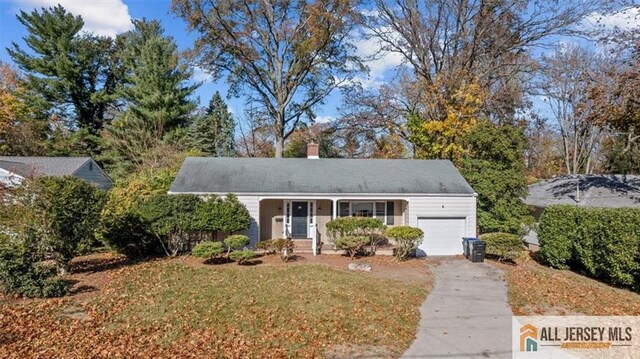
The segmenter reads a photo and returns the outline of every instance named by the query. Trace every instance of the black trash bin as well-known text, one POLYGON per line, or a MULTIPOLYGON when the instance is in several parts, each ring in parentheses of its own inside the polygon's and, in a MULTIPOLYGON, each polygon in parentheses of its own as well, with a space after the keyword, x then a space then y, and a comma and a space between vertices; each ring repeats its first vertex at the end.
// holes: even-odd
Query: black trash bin
POLYGON ((472 244, 471 256, 470 260, 473 262, 484 262, 485 253, 486 247, 486 242, 480 240, 476 240, 471 242, 472 244))
POLYGON ((478 240, 478 238, 472 237, 462 237, 463 241, 462 242, 463 246, 463 250, 465 258, 469 259, 471 254, 471 243, 474 241, 478 240))

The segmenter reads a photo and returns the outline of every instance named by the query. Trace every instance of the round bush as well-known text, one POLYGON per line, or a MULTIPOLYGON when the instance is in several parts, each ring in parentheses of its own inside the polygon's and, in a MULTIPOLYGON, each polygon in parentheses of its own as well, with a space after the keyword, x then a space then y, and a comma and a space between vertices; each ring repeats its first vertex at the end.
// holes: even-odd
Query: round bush
POLYGON ((204 241, 195 246, 192 251, 193 255, 200 258, 213 258, 223 254, 225 250, 223 242, 204 241))
POLYGON ((244 235, 231 235, 224 239, 224 243, 229 249, 234 250, 240 249, 246 246, 250 243, 250 240, 248 236, 244 235))
POLYGON ((418 228, 407 226, 398 226, 389 228, 385 231, 385 235, 395 241, 395 247, 394 254, 397 260, 402 260, 408 258, 414 248, 415 249, 419 244, 424 236, 424 232, 418 228))
POLYGON ((491 233, 483 234, 480 239, 486 243, 486 253, 488 256, 492 256, 500 260, 506 260, 515 261, 521 255, 523 248, 522 240, 518 235, 499 232, 491 233))
POLYGON ((232 252, 229 256, 232 260, 234 260, 238 262, 238 264, 242 264, 256 257, 257 255, 254 250, 245 249, 244 250, 240 250, 232 252))

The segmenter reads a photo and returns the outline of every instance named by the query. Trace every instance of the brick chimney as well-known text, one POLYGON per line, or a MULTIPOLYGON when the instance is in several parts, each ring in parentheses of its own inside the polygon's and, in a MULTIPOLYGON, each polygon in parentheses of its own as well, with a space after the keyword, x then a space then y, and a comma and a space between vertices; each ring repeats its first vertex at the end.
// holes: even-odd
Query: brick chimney
POLYGON ((319 159, 319 145, 313 142, 311 142, 307 144, 307 158, 310 159, 319 159))

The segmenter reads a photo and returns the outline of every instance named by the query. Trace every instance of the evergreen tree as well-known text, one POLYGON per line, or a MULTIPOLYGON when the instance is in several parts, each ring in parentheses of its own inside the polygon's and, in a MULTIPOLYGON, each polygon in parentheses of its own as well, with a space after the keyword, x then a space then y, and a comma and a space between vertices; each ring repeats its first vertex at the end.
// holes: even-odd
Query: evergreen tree
POLYGON ((133 20, 134 29, 122 35, 120 40, 123 44, 121 55, 125 70, 125 81, 119 90, 127 109, 116 118, 104 134, 106 151, 103 159, 107 168, 111 168, 116 176, 143 162, 147 153, 161 142, 166 134, 187 125, 191 113, 195 108, 195 104, 190 98, 198 85, 186 84, 192 74, 187 65, 180 62, 176 44, 172 37, 164 36, 164 30, 158 21, 133 20))
POLYGON ((80 33, 84 23, 81 17, 70 14, 61 5, 51 8, 43 8, 39 11, 35 10, 29 14, 23 11, 17 16, 18 21, 25 26, 29 33, 24 39, 28 48, 28 52, 14 42, 7 50, 12 59, 26 75, 26 86, 42 98, 49 116, 56 115, 67 119, 67 125, 71 130, 84 129, 91 135, 95 135, 103 126, 109 110, 115 99, 114 95, 118 80, 116 75, 118 66, 114 56, 115 48, 113 40, 109 38, 80 33))
POLYGON ((212 156, 224 157, 233 156, 235 152, 234 143, 234 139, 235 121, 226 104, 217 90, 211 99, 207 108, 204 114, 197 117, 193 124, 189 127, 188 134, 188 139, 189 147, 200 151, 212 156))
POLYGON ((185 125, 191 112, 196 108, 190 97, 199 85, 187 85, 186 82, 191 78, 192 72, 185 63, 180 63, 176 43, 172 37, 164 36, 164 30, 158 21, 133 20, 135 29, 123 36, 124 42, 123 60, 126 70, 126 80, 121 93, 128 106, 128 110, 132 116, 150 124, 162 127, 164 133, 178 127, 185 125))
POLYGON ((521 127, 513 125, 497 125, 484 120, 468 133, 465 140, 470 155, 462 162, 461 173, 478 194, 478 225, 480 233, 499 232, 505 232, 518 234, 522 229, 522 224, 532 220, 529 209, 521 200, 527 193, 527 185, 525 176, 524 151, 527 144, 527 140, 521 127))

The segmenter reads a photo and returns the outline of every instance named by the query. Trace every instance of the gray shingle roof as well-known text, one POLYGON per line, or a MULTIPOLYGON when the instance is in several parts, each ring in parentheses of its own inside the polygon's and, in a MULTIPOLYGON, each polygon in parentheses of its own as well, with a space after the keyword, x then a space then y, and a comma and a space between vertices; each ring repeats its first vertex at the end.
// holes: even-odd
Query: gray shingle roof
POLYGON ((568 204, 589 207, 621 208, 628 207, 640 207, 640 176, 624 175, 573 175, 554 178, 533 184, 529 186, 529 194, 525 199, 525 203, 539 207, 544 207, 556 204, 568 204), (577 201, 578 186, 579 184, 580 202, 577 201))
POLYGON ((33 157, 11 156, 0 156, 0 167, 22 176, 24 174, 12 171, 11 167, 19 171, 29 171, 25 173, 28 176, 34 175, 55 176, 73 175, 81 166, 91 159, 88 157, 33 157), (14 165, 19 163, 21 166, 14 165), (5 168, 4 166, 10 167, 5 168))
POLYGON ((473 190, 450 161, 442 160, 323 159, 230 158, 189 157, 184 162, 170 190, 173 193, 287 193, 360 194, 443 194, 474 195, 473 190))

